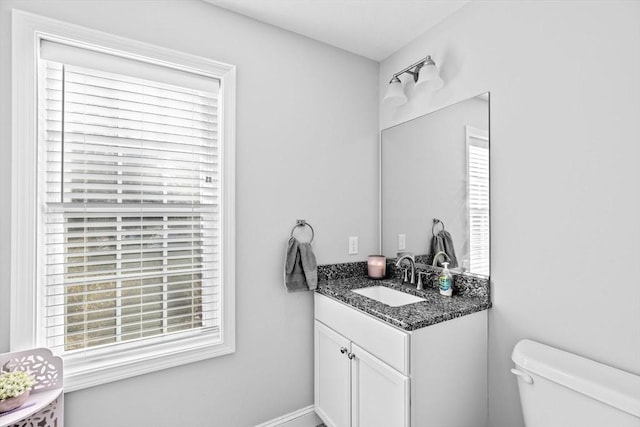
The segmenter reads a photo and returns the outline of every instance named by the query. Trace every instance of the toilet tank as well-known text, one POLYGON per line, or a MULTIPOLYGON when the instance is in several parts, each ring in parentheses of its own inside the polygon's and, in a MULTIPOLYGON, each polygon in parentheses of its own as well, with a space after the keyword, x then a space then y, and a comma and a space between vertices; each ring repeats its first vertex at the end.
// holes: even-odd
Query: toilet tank
POLYGON ((562 350, 526 339, 517 343, 511 356, 517 368, 511 370, 518 377, 518 385, 526 427, 640 427, 640 376, 617 369, 562 350))

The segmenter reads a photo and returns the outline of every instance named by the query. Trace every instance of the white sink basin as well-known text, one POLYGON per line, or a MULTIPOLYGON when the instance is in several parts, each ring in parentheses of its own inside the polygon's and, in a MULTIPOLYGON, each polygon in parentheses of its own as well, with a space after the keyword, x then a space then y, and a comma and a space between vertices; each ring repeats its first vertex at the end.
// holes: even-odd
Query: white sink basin
POLYGON ((425 299, 406 293, 383 286, 373 286, 354 290, 352 291, 356 293, 375 300, 387 305, 394 307, 401 306, 418 302, 425 301, 425 299))

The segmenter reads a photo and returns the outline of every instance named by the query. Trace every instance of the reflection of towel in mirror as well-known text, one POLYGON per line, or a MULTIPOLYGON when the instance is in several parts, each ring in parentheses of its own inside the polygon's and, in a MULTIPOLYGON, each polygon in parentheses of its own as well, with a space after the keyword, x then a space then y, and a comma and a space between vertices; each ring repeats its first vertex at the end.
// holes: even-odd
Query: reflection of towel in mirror
POLYGON ((284 280, 287 291, 291 292, 298 291, 315 290, 317 287, 317 264, 310 243, 300 243, 296 238, 291 237, 288 243, 285 258, 285 263, 284 280))
MULTIPOLYGON (((452 238, 449 232, 445 230, 442 230, 436 234, 438 235, 433 236, 431 244, 431 253, 432 257, 441 251, 447 254, 450 258, 449 263, 449 268, 455 268, 459 265, 456 257, 452 238)), ((446 261, 443 256, 438 261, 438 265, 442 265, 442 261, 446 261)))

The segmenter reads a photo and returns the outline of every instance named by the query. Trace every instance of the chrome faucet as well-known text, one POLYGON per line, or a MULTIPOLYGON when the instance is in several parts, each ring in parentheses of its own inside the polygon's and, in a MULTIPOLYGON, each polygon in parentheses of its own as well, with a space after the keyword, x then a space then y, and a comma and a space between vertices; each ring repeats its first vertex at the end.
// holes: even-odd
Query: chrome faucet
POLYGON ((449 261, 451 260, 449 256, 443 251, 440 251, 436 253, 433 258, 432 266, 437 266, 438 258, 441 254, 442 255, 447 259, 445 260, 449 261))
MULTIPOLYGON (((400 267, 400 265, 404 260, 408 260, 410 264, 411 270, 411 274, 409 283, 411 284, 415 284, 415 258, 411 255, 404 255, 398 259, 395 265, 396 267, 400 267)), ((406 272, 405 270, 405 275, 403 280, 406 282, 407 281, 406 272)))

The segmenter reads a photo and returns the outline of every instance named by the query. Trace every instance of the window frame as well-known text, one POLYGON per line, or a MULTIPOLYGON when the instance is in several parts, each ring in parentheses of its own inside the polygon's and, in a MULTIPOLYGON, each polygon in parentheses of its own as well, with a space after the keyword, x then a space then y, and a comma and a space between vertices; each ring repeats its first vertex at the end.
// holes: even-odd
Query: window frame
POLYGON ((169 340, 146 347, 115 351, 105 348, 90 352, 91 358, 65 358, 65 391, 71 391, 235 352, 235 123, 236 73, 235 66, 86 28, 14 9, 12 13, 12 83, 11 256, 11 291, 10 346, 12 352, 39 346, 40 312, 37 263, 37 140, 38 119, 37 114, 37 64, 40 40, 45 39, 93 49, 163 66, 180 69, 220 79, 220 120, 221 176, 222 180, 220 221, 221 273, 221 326, 219 343, 212 345, 209 337, 198 334, 178 340, 169 340))
MULTIPOLYGON (((465 128, 465 145, 467 185, 467 217, 470 245, 473 233, 473 227, 471 219, 472 211, 469 199, 471 190, 470 189, 471 184, 470 169, 470 148, 473 144, 473 140, 480 140, 486 142, 487 146, 487 156, 489 153, 489 132, 486 130, 467 125, 465 128)), ((490 272, 490 206, 488 202, 487 207, 487 231, 489 235, 487 239, 487 247, 486 249, 487 255, 484 261, 486 265, 486 276, 489 276, 490 272)), ((469 270, 472 274, 485 275, 471 270, 471 246, 469 249, 469 270)), ((488 158, 487 167, 487 173, 489 173, 490 169, 489 159, 488 158)), ((490 192, 490 185, 487 191, 490 192)))

